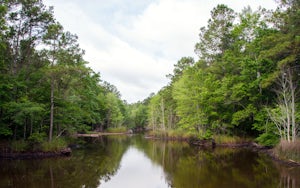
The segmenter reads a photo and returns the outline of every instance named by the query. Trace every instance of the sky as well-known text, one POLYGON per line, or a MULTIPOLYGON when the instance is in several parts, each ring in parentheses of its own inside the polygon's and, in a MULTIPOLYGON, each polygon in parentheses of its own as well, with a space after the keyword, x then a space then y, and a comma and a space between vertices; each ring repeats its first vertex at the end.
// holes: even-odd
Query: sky
POLYGON ((100 72, 101 79, 115 85, 122 95, 122 99, 130 103, 141 101, 148 97, 151 93, 155 93, 168 84, 170 80, 165 76, 173 72, 173 67, 181 57, 194 57, 197 61, 197 57, 194 51, 194 46, 198 41, 198 37, 201 27, 206 26, 207 22, 210 17, 210 11, 219 4, 224 4, 238 12, 248 5, 255 11, 260 6, 269 9, 275 9, 277 5, 274 0, 44 0, 45 5, 54 7, 54 14, 57 21, 61 23, 65 30, 77 35, 80 47, 85 50, 84 59, 89 62, 88 66, 92 68, 95 72, 100 72))

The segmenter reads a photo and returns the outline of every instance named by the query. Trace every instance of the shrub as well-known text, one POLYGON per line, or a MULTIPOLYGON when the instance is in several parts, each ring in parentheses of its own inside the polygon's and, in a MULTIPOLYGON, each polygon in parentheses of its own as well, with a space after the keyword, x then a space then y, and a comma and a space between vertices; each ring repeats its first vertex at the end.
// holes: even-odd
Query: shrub
POLYGON ((204 131, 206 132, 201 136, 200 135, 200 139, 211 139, 213 134, 211 130, 206 130, 208 131, 204 131))
POLYGON ((41 149, 41 145, 47 138, 46 134, 44 133, 34 133, 30 135, 27 140, 28 141, 29 149, 33 151, 40 151, 41 149))
POLYGON ((221 135, 214 135, 213 138, 215 140, 216 144, 235 144, 240 143, 252 141, 250 140, 252 139, 240 137, 236 136, 226 135, 219 134, 221 135))
POLYGON ((183 140, 188 139, 192 137, 196 137, 196 135, 197 134, 193 133, 180 129, 176 129, 174 130, 156 130, 148 132, 149 137, 150 136, 153 136, 157 138, 160 138, 165 139, 163 138, 183 140))
POLYGON ((108 128, 106 131, 110 133, 123 133, 127 131, 127 128, 125 127, 118 127, 114 128, 108 128))
POLYGON ((41 143, 44 142, 44 141, 46 138, 47 137, 45 133, 34 133, 30 135, 28 139, 29 142, 33 144, 41 143))
POLYGON ((45 141, 45 143, 44 141, 41 145, 42 152, 43 151, 47 152, 52 151, 54 152, 59 151, 67 147, 67 142, 62 138, 58 138, 54 139, 50 142, 45 141))
POLYGON ((256 141, 261 145, 266 146, 274 146, 278 144, 280 139, 279 138, 278 136, 273 133, 265 133, 261 134, 257 139, 256 137, 256 141))
POLYGON ((29 146, 28 147, 28 143, 23 140, 18 140, 16 141, 12 141, 10 145, 10 147, 13 151, 22 152, 27 150, 29 146))

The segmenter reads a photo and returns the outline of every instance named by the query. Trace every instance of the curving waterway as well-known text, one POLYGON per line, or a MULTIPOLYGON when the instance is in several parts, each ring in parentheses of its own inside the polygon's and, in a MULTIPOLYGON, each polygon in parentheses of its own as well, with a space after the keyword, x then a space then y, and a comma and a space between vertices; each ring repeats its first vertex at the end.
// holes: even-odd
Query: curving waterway
POLYGON ((132 136, 111 136, 96 138, 92 138, 85 140, 84 147, 74 150, 71 158, 61 158, 37 160, 0 160, 0 187, 28 187, 33 188, 50 187, 83 188, 87 187, 94 188, 163 188, 167 187, 186 188, 251 188, 255 187, 260 188, 273 188, 277 187, 290 188, 300 188, 300 167, 292 167, 283 165, 273 161, 269 157, 264 154, 245 149, 218 148, 214 149, 202 149, 191 147, 187 144, 182 142, 169 142, 154 140, 146 140, 142 135, 132 136))

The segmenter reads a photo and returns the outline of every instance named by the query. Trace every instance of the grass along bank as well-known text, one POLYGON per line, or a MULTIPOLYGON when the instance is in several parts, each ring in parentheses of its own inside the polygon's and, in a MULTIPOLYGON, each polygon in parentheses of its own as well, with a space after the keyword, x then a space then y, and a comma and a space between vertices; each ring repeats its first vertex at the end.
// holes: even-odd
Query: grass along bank
POLYGON ((9 144, 5 146, 7 149, 7 151, 16 152, 57 152, 67 148, 68 144, 67 140, 66 140, 63 138, 55 138, 57 139, 53 139, 52 142, 44 141, 38 142, 34 142, 21 140, 13 141, 9 144))
POLYGON ((215 135, 211 137, 215 140, 216 145, 228 145, 228 146, 232 145, 236 145, 247 144, 252 143, 254 139, 249 137, 242 137, 230 135, 226 135, 218 134, 220 135, 215 135))
POLYGON ((158 139, 173 140, 183 140, 187 141, 191 139, 192 138, 196 137, 196 134, 181 130, 152 130, 147 132, 147 137, 150 138, 158 139))
POLYGON ((113 128, 111 127, 107 129, 106 132, 109 133, 126 133, 127 132, 127 128, 125 127, 117 127, 113 128))
POLYGON ((53 157, 61 157, 70 156, 72 152, 72 151, 68 146, 68 141, 63 138, 57 138, 52 141, 53 142, 44 141, 37 143, 38 142, 33 142, 26 140, 27 141, 22 140, 7 142, 8 141, 2 142, 0 144, 0 158, 3 159, 39 159, 53 157))
POLYGON ((279 144, 275 147, 274 146, 273 152, 275 156, 281 160, 284 160, 298 163, 299 165, 300 163, 300 139, 298 139, 294 142, 290 142, 283 140, 281 140, 279 144))
POLYGON ((194 132, 189 132, 182 130, 177 129, 175 130, 158 130, 150 131, 147 133, 147 137, 159 139, 174 140, 179 140, 188 141, 197 139, 200 140, 211 140, 213 139, 216 144, 219 145, 229 145, 227 146, 235 145, 239 145, 253 142, 253 138, 228 135, 220 135, 222 134, 216 135, 201 135, 194 132))

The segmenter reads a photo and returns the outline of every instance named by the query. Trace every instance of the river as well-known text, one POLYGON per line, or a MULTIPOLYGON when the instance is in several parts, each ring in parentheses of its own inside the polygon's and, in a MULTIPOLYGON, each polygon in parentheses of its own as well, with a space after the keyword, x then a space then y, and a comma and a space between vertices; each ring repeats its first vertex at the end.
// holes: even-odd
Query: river
POLYGON ((156 140, 147 140, 141 135, 135 136, 105 136, 97 138, 90 138, 85 141, 84 147, 73 150, 72 156, 68 158, 55 158, 39 160, 0 160, 0 187, 22 187, 39 188, 44 187, 89 188, 164 188, 168 187, 185 188, 240 188, 269 188, 279 187, 290 188, 300 188, 300 167, 292 167, 284 165, 274 161, 264 154, 245 149, 218 148, 212 149, 202 149, 191 147, 187 144, 182 142, 168 142, 156 140))

